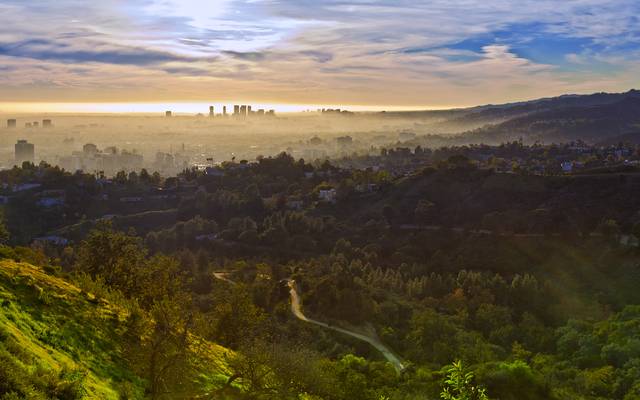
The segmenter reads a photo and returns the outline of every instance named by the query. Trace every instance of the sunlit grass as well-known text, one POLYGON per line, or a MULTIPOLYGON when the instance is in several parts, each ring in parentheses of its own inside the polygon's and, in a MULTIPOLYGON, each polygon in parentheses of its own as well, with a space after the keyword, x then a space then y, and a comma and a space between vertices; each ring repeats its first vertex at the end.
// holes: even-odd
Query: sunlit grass
MULTIPOLYGON (((120 387, 126 385, 141 396, 144 382, 131 371, 122 356, 118 338, 122 335, 127 312, 124 308, 97 297, 61 279, 48 275, 42 270, 29 264, 4 260, 0 262, 0 347, 11 347, 14 360, 30 371, 42 370, 57 373, 61 371, 80 371, 85 374, 84 387, 86 398, 118 399, 120 387)), ((229 373, 225 364, 227 349, 201 340, 193 340, 198 346, 199 355, 204 360, 200 377, 214 387, 223 385, 229 373)))

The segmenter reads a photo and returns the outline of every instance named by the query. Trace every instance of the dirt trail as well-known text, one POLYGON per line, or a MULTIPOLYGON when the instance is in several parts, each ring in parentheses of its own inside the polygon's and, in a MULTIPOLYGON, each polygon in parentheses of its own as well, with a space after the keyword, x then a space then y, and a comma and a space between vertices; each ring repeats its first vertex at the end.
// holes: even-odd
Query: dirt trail
MULTIPOLYGON (((296 285, 294 280, 288 279, 287 282, 290 290, 291 306, 291 310, 295 317, 302 321, 316 325, 328 329, 348 335, 368 343, 380 352, 393 366, 399 372, 405 369, 405 367, 399 358, 374 335, 369 335, 330 325, 326 323, 312 319, 306 317, 302 311, 302 307, 300 297, 296 289, 296 285)), ((223 272, 214 272, 213 274, 216 279, 235 285, 236 283, 228 278, 229 273, 223 272)))
POLYGON ((398 372, 402 371, 405 367, 399 358, 376 337, 330 325, 326 323, 312 319, 306 317, 302 311, 300 298, 296 288, 295 280, 288 280, 288 285, 290 289, 291 305, 292 313, 300 320, 351 336, 368 343, 378 350, 394 367, 398 372))

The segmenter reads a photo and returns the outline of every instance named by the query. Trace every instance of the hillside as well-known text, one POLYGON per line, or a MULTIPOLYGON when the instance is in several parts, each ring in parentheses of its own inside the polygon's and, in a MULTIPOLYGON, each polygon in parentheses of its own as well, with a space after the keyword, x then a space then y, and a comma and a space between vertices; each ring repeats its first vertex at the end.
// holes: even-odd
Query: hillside
POLYGON ((598 105, 563 107, 518 117, 496 125, 487 127, 465 136, 476 141, 497 142, 516 139, 522 137, 528 142, 540 141, 547 142, 553 141, 562 142, 581 139, 590 142, 597 142, 609 137, 615 137, 636 130, 640 120, 640 99, 636 96, 627 96, 615 103, 598 105))
MULTIPOLYGON (((62 279, 51 276, 38 267, 5 259, 0 261, 0 374, 0 398, 55 398, 66 399, 89 398, 110 399, 142 397, 144 382, 131 371, 129 363, 123 358, 121 338, 126 329, 127 310, 86 292, 62 279)), ((206 353, 214 367, 206 371, 210 378, 226 374, 222 360, 226 349, 208 344, 206 353)))
POLYGON ((550 140, 596 139, 626 133, 629 127, 637 122, 637 108, 640 97, 640 90, 631 90, 623 93, 597 93, 586 95, 569 95, 496 105, 492 104, 468 108, 436 111, 422 111, 387 113, 383 114, 388 117, 401 117, 428 120, 433 122, 429 127, 433 133, 473 131, 462 136, 470 142, 476 143, 481 141, 490 142, 516 139, 520 137, 550 140))
POLYGON ((385 206, 391 205, 393 209, 393 222, 398 225, 419 223, 428 225, 505 230, 520 233, 531 233, 580 231, 587 233, 596 230, 600 222, 606 219, 613 218, 631 225, 637 221, 636 205, 640 197, 640 181, 638 176, 633 174, 621 177, 615 174, 554 177, 532 176, 522 176, 514 174, 499 174, 484 170, 429 170, 400 179, 393 185, 373 195, 354 202, 350 215, 354 223, 364 223, 383 212, 385 206), (420 201, 428 200, 431 206, 422 213, 417 211, 420 201))

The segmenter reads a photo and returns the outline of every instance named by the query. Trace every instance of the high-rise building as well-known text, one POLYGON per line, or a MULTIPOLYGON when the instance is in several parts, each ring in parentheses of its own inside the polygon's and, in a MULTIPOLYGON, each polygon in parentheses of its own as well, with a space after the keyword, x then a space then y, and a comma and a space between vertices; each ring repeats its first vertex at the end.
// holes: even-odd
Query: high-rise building
POLYGON ((214 110, 214 106, 210 106, 209 109, 209 117, 214 117, 215 115, 214 110))
POLYGON ((226 118, 227 112, 227 107, 225 106, 223 106, 223 116, 225 116, 226 118))
POLYGON ((17 123, 16 119, 8 119, 7 122, 7 128, 16 128, 17 124, 17 123))
POLYGON ((240 108, 240 115, 243 119, 247 114, 247 106, 245 105, 241 105, 240 108))
POLYGON ((239 116, 240 114, 240 106, 238 105, 234 105, 234 110, 233 115, 235 116, 239 116))
POLYGON ((83 146, 83 152, 85 156, 90 157, 94 156, 98 153, 98 149, 96 145, 91 143, 88 143, 83 146))
POLYGON ((172 117, 172 111, 166 111, 165 113, 165 117, 172 117))
POLYGON ((35 158, 34 145, 30 143, 26 140, 18 140, 15 146, 15 161, 16 165, 20 166, 26 161, 33 163, 35 158))
POLYGON ((252 112, 252 107, 253 106, 249 105, 247 107, 247 113, 249 116, 252 112))
POLYGON ((42 123, 42 127, 45 128, 50 128, 54 125, 52 125, 52 120, 48 119, 43 119, 42 123))

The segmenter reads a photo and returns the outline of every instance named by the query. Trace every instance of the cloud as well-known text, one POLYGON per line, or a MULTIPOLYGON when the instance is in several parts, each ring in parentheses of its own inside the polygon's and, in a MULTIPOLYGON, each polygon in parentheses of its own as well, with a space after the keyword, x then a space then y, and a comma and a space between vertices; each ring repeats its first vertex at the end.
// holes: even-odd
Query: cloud
POLYGON ((34 39, 15 43, 0 43, 0 55, 37 59, 38 60, 57 61, 80 64, 94 62, 121 65, 152 65, 175 61, 190 61, 190 58, 165 52, 129 47, 116 46, 97 43, 90 48, 78 48, 64 43, 41 39, 34 39))
POLYGON ((37 96, 38 87, 67 87, 63 95, 90 98, 117 96, 126 101, 140 95, 195 100, 213 91, 223 96, 240 96, 288 102, 337 102, 418 104, 497 102, 567 91, 622 90, 640 78, 635 64, 640 60, 640 3, 636 0, 573 0, 569 1, 543 0, 260 0, 106 0, 95 2, 80 0, 59 0, 55 2, 3 0, 0 5, 0 98, 37 96))
POLYGON ((227 50, 222 52, 223 54, 239 60, 248 61, 255 61, 253 62, 264 60, 266 57, 266 53, 260 52, 242 52, 227 50))

